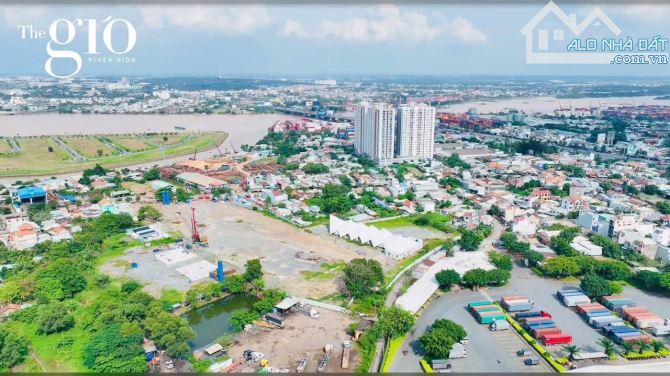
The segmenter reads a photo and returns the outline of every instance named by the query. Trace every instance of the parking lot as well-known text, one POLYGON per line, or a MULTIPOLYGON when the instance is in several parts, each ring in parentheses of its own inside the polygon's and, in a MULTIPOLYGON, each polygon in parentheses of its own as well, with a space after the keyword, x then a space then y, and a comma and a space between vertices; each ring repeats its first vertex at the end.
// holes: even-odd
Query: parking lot
MULTIPOLYGON (((503 295, 525 295, 534 302, 534 310, 544 310, 550 313, 558 328, 573 336, 573 343, 585 352, 594 351, 602 351, 602 347, 598 345, 598 341, 603 337, 599 332, 592 328, 573 310, 563 305, 556 296, 556 291, 566 286, 579 286, 575 283, 566 283, 556 280, 538 277, 529 269, 515 266, 513 277, 505 287, 489 289, 488 292, 493 299, 499 301, 503 295)), ((545 347, 557 357, 566 355, 561 351, 562 345, 545 347)))
MULTIPOLYGON (((424 313, 418 318, 415 331, 409 335, 401 350, 410 350, 407 355, 397 354, 391 367, 391 372, 422 372, 418 360, 422 357, 414 352, 420 351, 420 345, 418 339, 429 326, 437 319, 449 319, 463 326, 468 334, 469 343, 466 345, 468 357, 450 360, 453 372, 551 372, 549 366, 542 362, 536 366, 525 366, 522 361, 528 357, 517 357, 516 352, 521 349, 530 349, 529 345, 512 330, 500 332, 490 332, 488 326, 479 324, 467 310, 466 306, 468 302, 481 300, 485 298, 483 294, 467 290, 463 290, 459 292, 450 292, 434 300, 424 313)), ((537 353, 534 357, 541 358, 537 353)))

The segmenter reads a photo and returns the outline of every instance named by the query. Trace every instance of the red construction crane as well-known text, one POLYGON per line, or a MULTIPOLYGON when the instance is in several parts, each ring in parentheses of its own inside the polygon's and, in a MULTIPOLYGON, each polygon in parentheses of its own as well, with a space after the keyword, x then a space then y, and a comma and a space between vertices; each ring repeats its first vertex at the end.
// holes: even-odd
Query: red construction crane
POLYGON ((199 243, 201 242, 201 238, 197 228, 196 216, 195 215, 195 208, 191 206, 192 216, 192 239, 193 243, 199 243))

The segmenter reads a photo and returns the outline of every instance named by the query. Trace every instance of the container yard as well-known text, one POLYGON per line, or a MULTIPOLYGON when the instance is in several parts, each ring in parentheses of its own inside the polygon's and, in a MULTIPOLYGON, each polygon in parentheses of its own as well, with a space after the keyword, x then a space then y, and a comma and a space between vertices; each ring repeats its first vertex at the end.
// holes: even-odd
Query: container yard
POLYGON ((496 305, 489 301, 480 301, 468 303, 468 310, 476 319, 480 324, 490 324, 496 321, 504 321, 506 318, 504 313, 500 307, 496 305))
POLYGON ((569 288, 565 288, 557 291, 557 295, 563 304, 569 307, 573 307, 579 304, 586 304, 591 302, 591 300, 581 289, 574 287, 569 288))
POLYGON ((666 324, 666 321, 662 318, 648 309, 643 307, 626 307, 621 310, 622 318, 632 323, 636 328, 641 329, 645 329, 654 327, 663 326, 666 324))
POLYGON ((540 341, 546 346, 553 345, 563 345, 572 343, 572 336, 559 329, 551 314, 546 311, 530 311, 534 303, 524 296, 517 295, 513 296, 502 296, 501 303, 515 318, 522 327, 536 339, 540 341), (517 312, 523 308, 523 312, 517 312))

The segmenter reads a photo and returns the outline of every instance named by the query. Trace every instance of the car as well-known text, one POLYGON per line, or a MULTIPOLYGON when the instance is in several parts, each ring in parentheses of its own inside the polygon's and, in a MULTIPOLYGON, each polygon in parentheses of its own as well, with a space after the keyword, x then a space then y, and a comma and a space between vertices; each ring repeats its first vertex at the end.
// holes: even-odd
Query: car
POLYGON ((521 349, 516 352, 517 356, 519 357, 531 355, 531 354, 530 350, 526 349, 521 349))
POLYGON ((174 368, 174 364, 172 360, 170 359, 169 359, 165 361, 165 365, 167 369, 170 369, 174 368))
POLYGON ((529 358, 524 360, 524 364, 527 366, 531 366, 538 365, 539 363, 539 359, 535 358, 529 358))

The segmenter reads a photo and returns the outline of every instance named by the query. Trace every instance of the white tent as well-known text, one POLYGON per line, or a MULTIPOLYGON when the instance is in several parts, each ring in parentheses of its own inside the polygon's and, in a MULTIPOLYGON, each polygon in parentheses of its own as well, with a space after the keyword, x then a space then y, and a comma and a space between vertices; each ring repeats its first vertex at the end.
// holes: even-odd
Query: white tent
POLYGON ((399 259, 409 256, 422 248, 423 244, 423 240, 394 234, 385 229, 379 229, 351 221, 342 220, 331 214, 329 229, 330 234, 336 235, 342 237, 347 237, 352 240, 357 240, 365 244, 370 244, 375 247, 383 248, 385 253, 392 258, 399 259))

